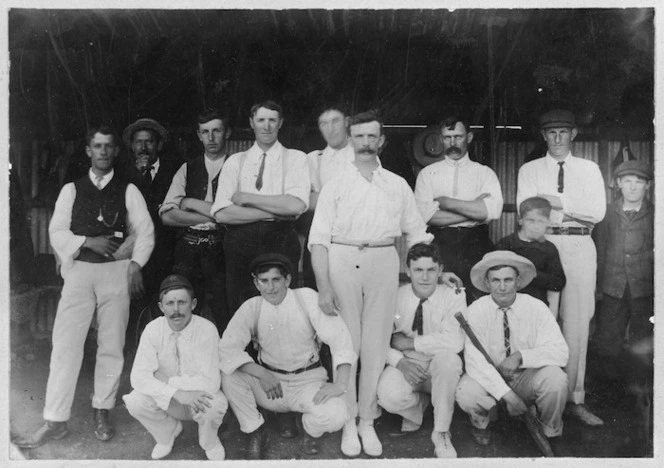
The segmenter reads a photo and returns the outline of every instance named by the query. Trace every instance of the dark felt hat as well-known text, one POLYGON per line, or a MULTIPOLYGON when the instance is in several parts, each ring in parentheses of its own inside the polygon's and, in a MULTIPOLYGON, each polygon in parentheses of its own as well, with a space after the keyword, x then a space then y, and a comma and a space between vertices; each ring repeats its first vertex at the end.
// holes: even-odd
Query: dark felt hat
POLYGON ((635 175, 643 178, 647 180, 653 180, 653 174, 652 170, 650 166, 643 162, 638 160, 629 160, 622 163, 615 169, 613 177, 615 179, 627 175, 635 175))
POLYGON ((168 131, 160 124, 155 120, 147 118, 141 118, 136 121, 125 128, 122 135, 122 140, 127 148, 131 148, 131 142, 133 134, 137 131, 142 130, 151 130, 158 133, 163 143, 167 141, 169 137, 168 131))
POLYGON ((423 167, 433 163, 444 159, 443 146, 441 139, 441 130, 439 125, 431 125, 419 132, 413 140, 413 153, 414 157, 423 167))
POLYGON ((539 121, 540 129, 557 128, 575 128, 576 126, 575 116, 571 111, 563 109, 554 109, 541 115, 539 121))
POLYGON ((165 278, 162 282, 160 286, 160 296, 165 293, 171 290, 176 289, 188 289, 193 291, 193 287, 189 280, 185 277, 181 275, 175 274, 171 274, 165 278))
POLYGON ((281 267, 285 269, 288 274, 292 275, 294 268, 292 263, 285 255, 278 253, 266 253, 258 256, 251 262, 250 266, 250 270, 253 275, 259 266, 267 265, 281 267))

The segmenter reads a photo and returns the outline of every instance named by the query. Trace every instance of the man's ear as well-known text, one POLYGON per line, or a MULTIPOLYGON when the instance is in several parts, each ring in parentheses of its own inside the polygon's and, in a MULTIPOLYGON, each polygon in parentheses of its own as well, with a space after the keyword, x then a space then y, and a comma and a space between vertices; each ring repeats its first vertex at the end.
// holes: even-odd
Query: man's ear
POLYGON ((196 308, 197 304, 197 300, 198 299, 194 298, 192 300, 192 310, 194 310, 196 308))
POLYGON ((161 312, 165 314, 164 312, 164 308, 160 300, 158 303, 159 308, 161 311, 161 312))
POLYGON ((224 139, 227 140, 229 139, 232 133, 232 129, 229 129, 225 131, 224 135, 224 139))
POLYGON ((287 289, 290 286, 292 278, 290 274, 288 274, 285 279, 287 289))
POLYGON ((86 146, 85 151, 86 149, 86 153, 89 158, 91 158, 92 152, 90 147, 88 146, 86 146))
POLYGON ((472 141, 474 137, 474 136, 473 132, 469 132, 471 131, 467 132, 467 142, 469 145, 472 141))
POLYGON ((571 136, 570 141, 573 141, 577 135, 578 134, 578 130, 575 128, 574 127, 571 131, 571 136))

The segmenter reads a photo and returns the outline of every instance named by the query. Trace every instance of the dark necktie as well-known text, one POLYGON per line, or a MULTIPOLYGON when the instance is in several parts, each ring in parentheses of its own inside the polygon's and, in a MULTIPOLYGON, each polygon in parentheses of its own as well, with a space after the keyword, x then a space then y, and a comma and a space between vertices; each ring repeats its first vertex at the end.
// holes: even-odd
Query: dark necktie
POLYGON ((412 327, 412 331, 417 331, 418 336, 423 334, 423 303, 428 299, 421 299, 416 309, 415 315, 412 327))
POLYGON ((143 170, 142 177, 144 186, 148 187, 150 186, 153 179, 152 178, 152 171, 153 167, 151 166, 146 166, 143 170))
POLYGON ((564 170, 563 166, 564 162, 558 162, 559 167, 558 180, 558 191, 559 193, 563 193, 564 187, 564 170))
POLYGON ((261 163, 255 186, 257 190, 259 190, 260 191, 263 185, 263 175, 265 167, 265 165, 266 153, 263 153, 262 156, 261 163))
POLYGON ((511 353, 510 340, 510 331, 508 317, 507 312, 512 309, 508 307, 499 309, 503 312, 503 317, 504 339, 504 344, 506 351, 506 357, 509 357, 511 353))

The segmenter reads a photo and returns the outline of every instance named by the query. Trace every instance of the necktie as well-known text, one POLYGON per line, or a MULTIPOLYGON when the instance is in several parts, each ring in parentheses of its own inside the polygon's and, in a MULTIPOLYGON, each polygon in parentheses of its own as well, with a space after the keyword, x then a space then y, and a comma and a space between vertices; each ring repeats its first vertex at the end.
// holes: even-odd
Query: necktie
POLYGON ((558 162, 559 167, 558 180, 558 191, 559 193, 563 193, 564 187, 564 170, 563 166, 564 162, 558 162))
POLYGON ((265 165, 266 153, 263 153, 262 156, 261 163, 255 186, 257 190, 259 190, 260 191, 263 185, 263 175, 265 167, 265 165))
POLYGON ((625 210, 624 212, 628 220, 633 221, 637 213, 637 211, 635 210, 625 210))
POLYGON ((499 309, 503 312, 503 319, 504 339, 504 343, 506 351, 506 357, 509 357, 511 353, 510 340, 510 331, 508 317, 507 312, 512 309, 508 307, 499 309))
POLYGON ((143 183, 145 186, 149 186, 151 184, 152 180, 152 174, 153 166, 145 166, 147 167, 143 169, 142 179, 143 177, 143 183))
POLYGON ((175 371, 177 376, 181 376, 181 361, 178 340, 179 342, 180 332, 171 332, 171 340, 173 348, 173 352, 175 367, 175 371))
POLYGON ((423 334, 423 303, 428 299, 421 299, 416 309, 415 315, 412 327, 412 331, 417 331, 418 336, 423 334))
POLYGON ((103 178, 103 176, 95 176, 96 184, 96 188, 97 186, 98 190, 102 190, 102 187, 101 182, 103 178))
POLYGON ((454 165, 455 169, 454 171, 453 188, 453 192, 452 196, 456 198, 458 191, 458 184, 459 170, 459 166, 458 162, 455 162, 454 165))

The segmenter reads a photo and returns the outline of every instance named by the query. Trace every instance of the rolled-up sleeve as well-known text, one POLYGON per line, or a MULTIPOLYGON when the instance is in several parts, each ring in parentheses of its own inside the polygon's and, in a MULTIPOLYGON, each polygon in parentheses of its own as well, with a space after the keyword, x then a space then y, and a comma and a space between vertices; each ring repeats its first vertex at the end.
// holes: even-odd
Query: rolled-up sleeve
POLYGON ((213 218, 215 213, 234 204, 231 200, 238 188, 240 165, 241 158, 245 157, 245 153, 235 153, 229 157, 223 166, 218 179, 218 185, 215 199, 212 205, 210 214, 213 218))
POLYGON ((322 153, 320 150, 316 150, 307 154, 307 160, 311 185, 311 191, 316 192, 321 192, 321 182, 318 175, 319 173, 319 161, 322 153))
POLYGON ((409 248, 418 243, 424 243, 429 244, 434 238, 433 234, 426 232, 427 226, 419 212, 416 203, 414 195, 410 188, 404 180, 399 180, 402 195, 401 228, 402 232, 406 234, 407 244, 409 248))
POLYGON ((219 366, 222 372, 228 375, 232 374, 239 367, 247 363, 254 362, 250 355, 245 350, 246 346, 250 343, 255 332, 255 327, 257 320, 258 309, 255 305, 255 301, 262 299, 259 296, 248 300, 236 311, 223 334, 218 346, 219 356, 219 366))
POLYGON ((309 318, 320 340, 329 345, 335 368, 342 364, 353 364, 357 359, 357 355, 353 350, 352 342, 350 333, 343 319, 338 315, 334 316, 330 316, 323 313, 318 306, 317 301, 317 294, 312 290, 299 289, 300 294, 309 294, 306 300, 309 318))
POLYGON ((72 210, 76 195, 76 189, 74 183, 68 183, 62 188, 56 201, 52 218, 49 227, 49 237, 53 248, 55 252, 64 264, 71 264, 74 258, 85 241, 86 236, 76 235, 71 231, 71 224, 72 210))
POLYGON ((311 184, 309 171, 309 167, 306 156, 303 152, 296 150, 289 150, 289 156, 287 172, 284 176, 284 194, 294 196, 305 203, 305 212, 309 205, 309 198, 311 190, 311 184))
POLYGON ((484 179, 481 190, 481 193, 487 193, 490 195, 482 200, 486 207, 487 211, 487 215, 486 222, 499 219, 502 213, 503 207, 503 197, 500 183, 494 171, 488 167, 484 167, 484 179))
POLYGON ((147 263, 153 250, 155 242, 154 233, 154 226, 146 205, 145 200, 136 186, 130 183, 127 187, 125 194, 129 227, 131 234, 135 235, 135 241, 131 259, 142 267, 147 263))
POLYGON ((332 227, 336 218, 337 206, 335 198, 337 182, 342 180, 340 179, 334 179, 325 185, 321 190, 316 207, 309 235, 307 247, 311 251, 311 246, 318 244, 322 245, 329 249, 331 244, 332 232, 332 227))
POLYGON ((185 162, 174 175, 168 191, 159 209, 160 217, 163 213, 179 207, 181 202, 186 197, 186 187, 187 165, 185 162))

